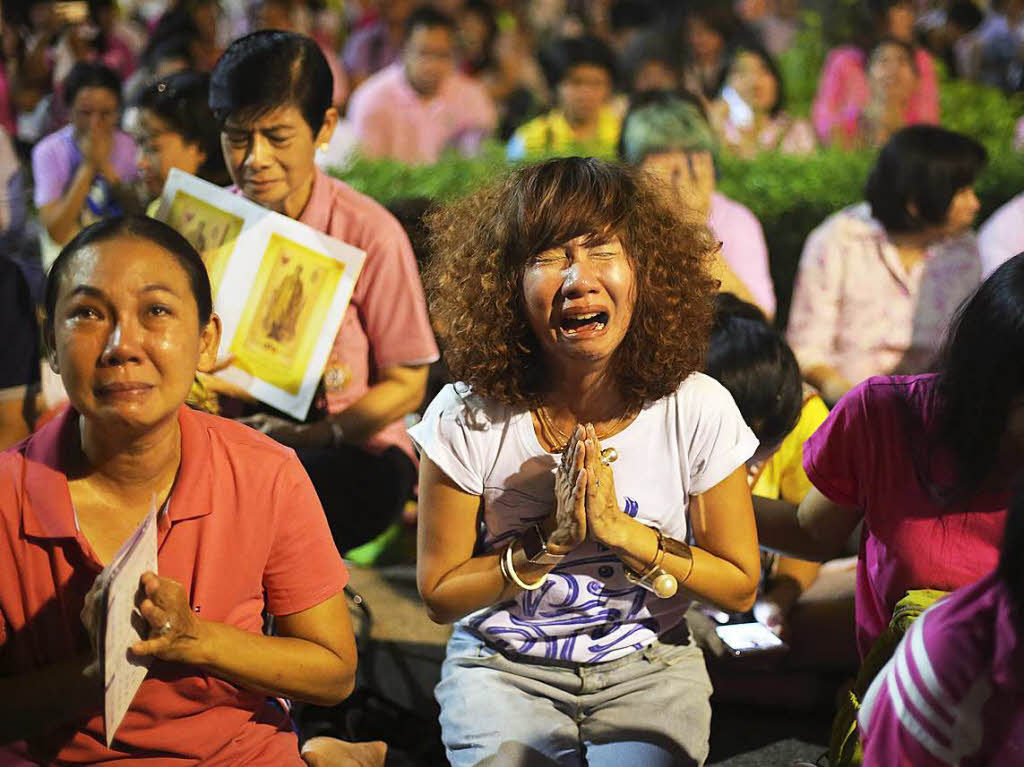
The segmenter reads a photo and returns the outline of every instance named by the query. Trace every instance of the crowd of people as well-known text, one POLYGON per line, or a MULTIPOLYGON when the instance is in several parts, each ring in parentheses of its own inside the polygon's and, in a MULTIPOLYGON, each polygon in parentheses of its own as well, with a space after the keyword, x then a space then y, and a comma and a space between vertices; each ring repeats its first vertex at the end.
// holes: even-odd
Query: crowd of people
POLYGON ((871 0, 849 40, 828 52, 808 118, 789 110, 779 57, 797 40, 803 4, 786 0, 737 2, 370 0, 342 5, 304 0, 33 1, 4 4, 0 77, 0 445, 0 764, 112 764, 136 757, 196 764, 382 764, 382 749, 321 737, 301 748, 288 701, 334 706, 352 693, 357 662, 342 553, 376 539, 400 519, 417 528, 417 586, 428 617, 454 626, 436 691, 444 749, 451 764, 705 764, 713 694, 757 700, 756 678, 721 657, 716 622, 755 619, 789 644, 770 670, 857 676, 844 721, 862 733, 865 764, 1015 764, 1024 758, 1019 551, 1024 505, 1024 190, 975 230, 977 182, 991 160, 981 142, 942 127, 938 70, 1014 92, 1024 87, 1024 2, 871 0), (153 216, 171 169, 188 172, 367 254, 306 419, 289 418, 216 375, 228 365, 202 248, 153 216), (769 248, 756 214, 716 188, 721 157, 779 153, 804 158, 827 148, 875 151, 861 202, 830 214, 805 240, 785 329, 779 327, 769 248), (160 570, 141 577, 137 609, 145 638, 131 649, 153 663, 112 743, 103 729, 103 569, 156 503, 160 570), (451 151, 471 156, 500 141, 511 167, 462 199, 395 213, 327 173, 354 155, 429 165, 451 151), (899 641, 922 589, 945 594, 899 641))

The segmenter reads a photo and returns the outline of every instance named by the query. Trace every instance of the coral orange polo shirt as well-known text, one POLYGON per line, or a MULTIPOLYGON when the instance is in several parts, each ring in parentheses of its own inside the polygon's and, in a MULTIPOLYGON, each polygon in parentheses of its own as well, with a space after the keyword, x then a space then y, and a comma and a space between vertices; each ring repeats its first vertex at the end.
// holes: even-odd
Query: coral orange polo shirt
MULTIPOLYGON (((179 412, 182 446, 179 474, 158 527, 158 571, 182 583, 192 606, 202 617, 260 634, 264 607, 274 615, 292 614, 312 607, 342 591, 348 577, 313 487, 293 451, 241 424, 181 407, 179 412)), ((24 442, 0 455, 0 675, 11 676, 39 669, 87 652, 90 645, 79 616, 87 592, 102 567, 77 525, 64 472, 67 450, 77 442, 77 414, 69 409, 24 442)), ((155 659, 109 749, 105 745, 102 708, 39 739, 0 750, 0 765, 19 763, 16 753, 32 762, 69 764, 228 765, 302 765, 288 715, 274 702, 192 667, 155 659)))

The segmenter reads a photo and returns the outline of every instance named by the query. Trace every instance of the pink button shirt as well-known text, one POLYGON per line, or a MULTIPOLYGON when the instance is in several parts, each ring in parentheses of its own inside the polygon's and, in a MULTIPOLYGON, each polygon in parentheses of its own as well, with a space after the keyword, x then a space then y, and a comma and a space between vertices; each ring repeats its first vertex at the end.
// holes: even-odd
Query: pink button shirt
MULTIPOLYGON (((342 591, 348 574, 337 551, 315 491, 293 451, 241 424, 181 407, 178 415, 181 433, 181 465, 167 508, 158 523, 158 572, 181 583, 194 610, 204 618, 262 634, 264 606, 271 614, 286 615, 310 609, 342 591)), ((69 444, 78 441, 77 413, 68 409, 18 446, 0 455, 0 660, 0 675, 15 675, 50 666, 88 652, 89 642, 79 616, 86 594, 102 566, 78 526, 64 469, 69 444)), ((27 757, 31 763, 119 765, 146 755, 148 764, 303 765, 288 715, 264 695, 245 690, 193 667, 155 659, 120 727, 111 749, 105 746, 102 706, 44 737, 0 750, 0 764, 22 764, 13 753, 27 757)))
POLYGON ((496 109, 484 87, 476 81, 457 71, 451 73, 443 82, 437 94, 426 100, 416 93, 407 81, 403 65, 398 62, 372 76, 355 90, 350 100, 348 113, 361 151, 369 157, 385 157, 409 164, 436 163, 444 149, 451 147, 467 153, 475 153, 482 139, 492 134, 497 123, 496 109))
MULTIPOLYGON (((416 262, 408 238, 398 221, 381 205, 343 183, 317 171, 310 199, 300 217, 300 222, 365 251, 367 256, 323 374, 326 395, 324 404, 330 413, 340 412, 365 394, 378 379, 380 370, 389 366, 429 364, 437 360, 439 355, 430 324, 416 262)), ((386 427, 371 438, 366 447, 376 452, 394 444, 413 457, 412 444, 400 419, 386 427)))
POLYGON ((879 673, 864 699, 859 716, 864 754, 864 767, 888 767, 895 764, 922 767, 1017 767, 1024 764, 1024 650, 1017 607, 1004 582, 994 573, 944 599, 923 613, 912 625, 887 666, 879 673))
POLYGON ((974 233, 969 233, 928 248, 927 256, 908 274, 882 226, 871 217, 868 203, 862 203, 833 214, 809 235, 803 250, 794 287, 787 337, 804 371, 816 365, 830 365, 853 384, 873 375, 927 372, 956 308, 980 283, 980 265, 974 233))
POLYGON ((769 265, 769 255, 761 224, 753 213, 743 205, 715 191, 711 198, 708 226, 722 242, 722 256, 734 273, 750 291, 758 306, 770 316, 775 316, 776 300, 769 265))
POLYGON ((823 424, 804 444, 803 467, 814 486, 834 503, 864 511, 864 525, 859 553, 855 602, 857 642, 862 658, 889 622, 896 604, 909 589, 931 588, 948 592, 974 582, 995 568, 1001 544, 1008 500, 1005 494, 987 494, 971 500, 968 510, 954 512, 939 508, 919 482, 913 456, 926 441, 935 419, 935 375, 904 377, 878 377, 867 380, 844 396, 823 424), (920 417, 925 436, 911 434, 907 424, 920 417))
MULTIPOLYGON (((818 91, 812 106, 812 118, 819 137, 823 144, 839 143, 845 145, 851 144, 857 133, 859 118, 871 98, 865 69, 867 64, 866 54, 859 47, 845 46, 832 50, 828 55, 819 82, 818 91)), ((939 124, 939 104, 938 78, 933 57, 922 48, 915 48, 915 59, 918 77, 917 86, 910 99, 905 116, 907 124, 925 123, 939 124)))

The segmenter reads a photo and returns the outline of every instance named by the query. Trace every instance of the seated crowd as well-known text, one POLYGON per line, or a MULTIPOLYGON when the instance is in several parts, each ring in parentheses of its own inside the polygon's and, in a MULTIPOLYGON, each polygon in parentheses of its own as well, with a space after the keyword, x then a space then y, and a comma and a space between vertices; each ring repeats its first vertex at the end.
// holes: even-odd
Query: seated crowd
POLYGON ((1020 691, 1024 420, 1024 190, 975 229, 977 183, 991 161, 982 143, 941 126, 938 70, 1012 91, 1024 89, 1024 2, 859 2, 855 30, 827 53, 808 117, 791 108, 779 59, 802 33, 796 0, 558 3, 372 0, 337 6, 304 0, 170 0, 163 2, 4 3, 0 66, 0 416, 0 764, 383 764, 384 746, 304 733, 290 702, 335 707, 354 691, 357 657, 342 555, 402 527, 416 532, 416 586, 429 619, 454 626, 436 690, 444 752, 451 764, 703 765, 708 758, 713 701, 777 702, 764 686, 789 678, 825 678, 824 693, 790 703, 830 707, 844 683, 831 762, 862 752, 865 765, 1012 765, 1024 758, 1024 698, 1020 691), (171 169, 182 170, 366 253, 307 418, 289 418, 218 375, 228 364, 201 239, 154 219, 171 169), (791 293, 776 283, 762 222, 718 187, 722 164, 775 152, 799 162, 826 149, 873 152, 861 202, 833 212, 807 236, 791 293), (103 569, 156 505, 159 571, 142 575, 136 603, 144 637, 130 651, 152 665, 112 742, 104 730, 103 569), (357 156, 415 166, 494 150, 511 165, 459 200, 429 200, 401 216, 328 173, 357 156), (787 643, 754 669, 731 663, 718 624, 756 621, 787 643))

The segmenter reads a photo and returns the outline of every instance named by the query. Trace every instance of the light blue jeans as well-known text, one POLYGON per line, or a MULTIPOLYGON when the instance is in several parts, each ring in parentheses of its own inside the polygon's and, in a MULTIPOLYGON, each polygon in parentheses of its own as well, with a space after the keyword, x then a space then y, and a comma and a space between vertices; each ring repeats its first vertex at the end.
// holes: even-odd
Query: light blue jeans
POLYGON ((711 685, 701 650, 689 639, 686 625, 650 646, 614 661, 568 667, 509 660, 466 629, 455 626, 435 695, 441 708, 442 739, 452 767, 467 767, 471 765, 539 767, 589 765, 593 767, 701 767, 707 757, 711 715, 710 703, 711 685))

